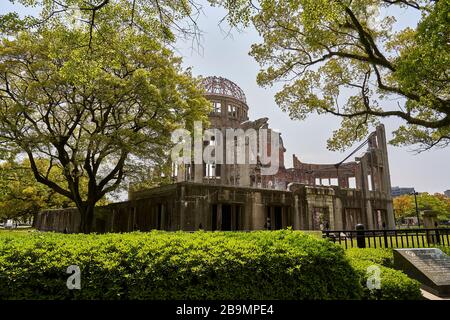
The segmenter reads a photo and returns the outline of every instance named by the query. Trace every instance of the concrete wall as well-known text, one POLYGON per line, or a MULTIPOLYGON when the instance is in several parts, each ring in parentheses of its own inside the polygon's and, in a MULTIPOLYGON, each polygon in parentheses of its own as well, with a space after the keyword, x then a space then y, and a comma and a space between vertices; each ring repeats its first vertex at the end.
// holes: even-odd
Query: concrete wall
MULTIPOLYGON (((361 194, 362 190, 344 189, 337 187, 324 187, 296 184, 291 186, 289 190, 282 190, 214 185, 184 182, 152 189, 133 194, 133 198, 129 201, 96 208, 93 230, 100 233, 111 232, 147 231, 157 229, 172 231, 179 230, 192 231, 200 229, 209 230, 259 230, 291 227, 300 230, 318 230, 327 226, 331 229, 353 229, 357 223, 368 223, 366 203, 361 194)), ((68 209, 41 211, 36 218, 36 228, 40 230, 74 233, 79 231, 79 214, 75 208, 68 209)), ((390 204, 380 196, 372 195, 376 199, 368 203, 375 210, 371 218, 374 222, 380 217, 388 224, 386 213, 390 204)))
POLYGON ((68 208, 62 209, 48 210, 38 213, 34 220, 34 227, 39 230, 46 231, 51 231, 71 233, 75 233, 79 232, 80 220, 80 216, 78 210, 75 208, 68 208))

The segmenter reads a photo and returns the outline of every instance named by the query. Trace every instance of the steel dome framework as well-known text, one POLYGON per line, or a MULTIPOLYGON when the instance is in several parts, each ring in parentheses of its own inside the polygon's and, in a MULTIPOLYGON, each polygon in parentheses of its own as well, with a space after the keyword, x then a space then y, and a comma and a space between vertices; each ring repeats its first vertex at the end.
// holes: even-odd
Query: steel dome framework
POLYGON ((244 92, 238 85, 231 81, 225 78, 221 77, 214 76, 210 76, 202 79, 202 83, 207 93, 213 95, 218 95, 231 97, 236 99, 246 104, 246 97, 244 92))

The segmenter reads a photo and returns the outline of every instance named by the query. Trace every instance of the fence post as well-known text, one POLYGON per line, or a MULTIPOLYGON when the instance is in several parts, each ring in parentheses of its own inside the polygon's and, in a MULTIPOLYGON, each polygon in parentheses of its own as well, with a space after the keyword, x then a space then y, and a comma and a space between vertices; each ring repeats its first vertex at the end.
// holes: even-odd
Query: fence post
POLYGON ((384 221, 382 224, 383 230, 384 242, 385 248, 388 248, 388 240, 387 236, 386 225, 384 221))
POLYGON ((437 244, 441 245, 439 244, 441 244, 439 231, 438 224, 437 222, 434 223, 436 230, 435 232, 436 236, 437 244))
POLYGON ((365 232, 364 230, 365 228, 363 224, 357 224, 356 227, 357 233, 356 231, 357 247, 360 248, 366 248, 365 236, 365 232))

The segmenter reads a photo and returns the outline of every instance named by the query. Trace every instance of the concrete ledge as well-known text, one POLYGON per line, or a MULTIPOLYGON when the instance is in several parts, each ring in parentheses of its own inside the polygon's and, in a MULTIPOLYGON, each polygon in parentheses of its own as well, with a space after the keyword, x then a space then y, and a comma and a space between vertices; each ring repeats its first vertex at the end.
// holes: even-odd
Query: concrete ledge
POLYGON ((428 300, 446 300, 450 301, 450 298, 443 298, 435 295, 423 289, 420 289, 423 297, 428 300))

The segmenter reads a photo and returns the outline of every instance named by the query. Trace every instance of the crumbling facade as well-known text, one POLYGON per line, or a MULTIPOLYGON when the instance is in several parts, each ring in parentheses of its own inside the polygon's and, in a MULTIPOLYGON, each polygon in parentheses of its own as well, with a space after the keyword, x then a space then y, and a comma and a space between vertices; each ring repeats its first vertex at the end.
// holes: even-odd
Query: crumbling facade
MULTIPOLYGON (((128 201, 98 208, 95 215, 94 230, 98 232, 120 232, 157 229, 168 230, 246 230, 279 229, 289 227, 306 230, 319 230, 325 228, 337 230, 351 230, 359 223, 363 223, 367 229, 395 228, 394 221, 388 158, 384 126, 380 124, 361 146, 367 145, 367 150, 353 161, 334 164, 315 164, 303 163, 293 154, 293 168, 285 168, 283 139, 279 136, 278 169, 274 175, 261 175, 262 163, 258 160, 252 164, 237 164, 195 163, 179 165, 174 170, 174 184, 131 192, 128 201)), ((251 121, 248 117, 248 107, 244 92, 234 83, 224 78, 210 77, 204 79, 206 96, 213 104, 209 126, 223 131, 229 128, 246 130, 252 128, 256 130, 267 129, 270 136, 274 132, 269 128, 268 117, 251 121)), ((71 232, 78 232, 79 222, 76 210, 56 210, 40 212, 35 222, 37 229, 71 232)), ((225 142, 224 154, 230 151, 225 142)))

